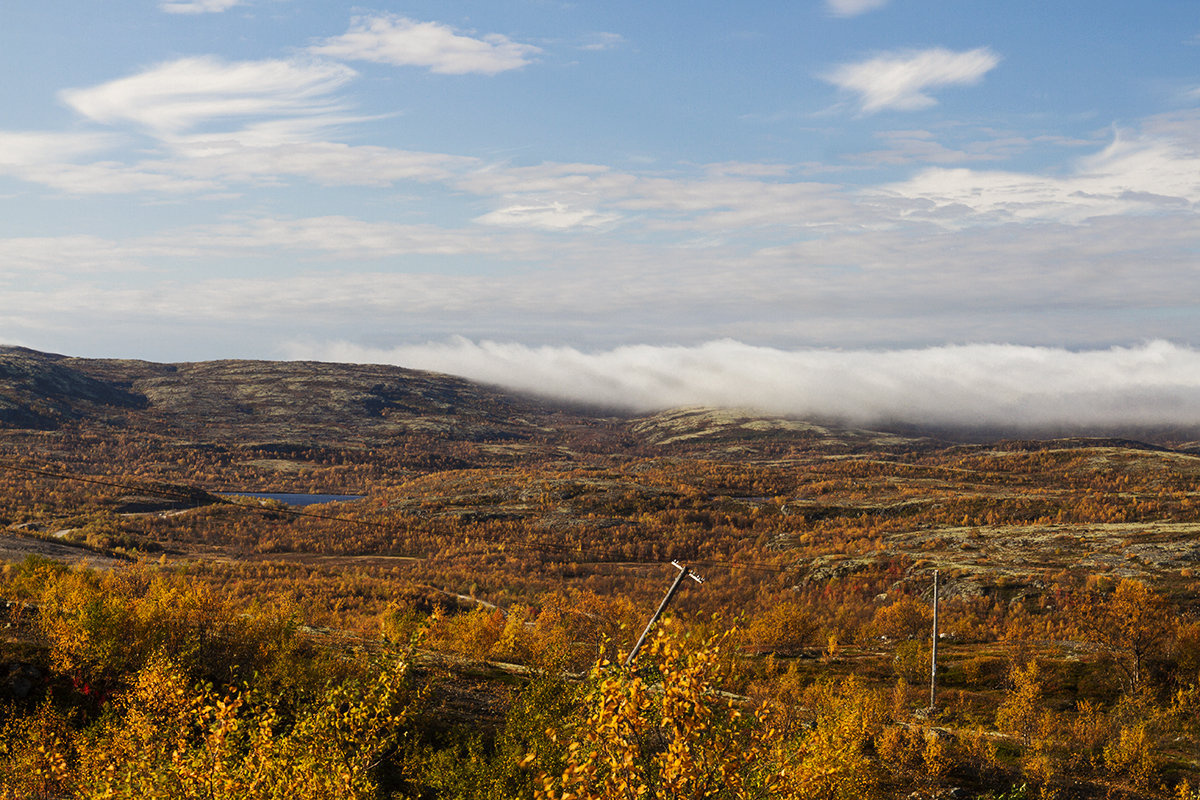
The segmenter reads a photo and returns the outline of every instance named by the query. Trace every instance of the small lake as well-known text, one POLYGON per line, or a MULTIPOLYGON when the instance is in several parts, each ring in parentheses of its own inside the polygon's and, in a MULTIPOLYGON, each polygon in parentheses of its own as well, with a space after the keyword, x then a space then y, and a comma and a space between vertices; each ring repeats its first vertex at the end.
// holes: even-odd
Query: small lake
POLYGON ((245 492, 221 492, 225 496, 275 500, 291 506, 305 506, 324 503, 352 501, 362 499, 363 495, 319 494, 295 493, 267 493, 245 492))

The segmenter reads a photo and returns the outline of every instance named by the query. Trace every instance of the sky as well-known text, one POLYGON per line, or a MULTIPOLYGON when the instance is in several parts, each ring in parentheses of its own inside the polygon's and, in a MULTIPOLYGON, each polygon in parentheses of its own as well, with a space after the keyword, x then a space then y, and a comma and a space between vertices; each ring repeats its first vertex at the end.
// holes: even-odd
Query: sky
POLYGON ((1085 395, 1109 418, 1151 407, 1182 417, 1200 408, 1200 7, 1192 0, 1055 0, 796 0, 735 3, 517 0, 348 4, 328 0, 44 0, 0 5, 0 343, 78 355, 176 361, 239 357, 379 361, 445 371, 584 399, 603 395, 642 409, 691 402, 754 403, 797 413, 842 408, 849 417, 880 418, 879 391, 913 414, 1028 415, 1034 393, 1038 412, 1069 414, 1085 395), (959 409, 918 399, 950 368, 975 377, 959 409))

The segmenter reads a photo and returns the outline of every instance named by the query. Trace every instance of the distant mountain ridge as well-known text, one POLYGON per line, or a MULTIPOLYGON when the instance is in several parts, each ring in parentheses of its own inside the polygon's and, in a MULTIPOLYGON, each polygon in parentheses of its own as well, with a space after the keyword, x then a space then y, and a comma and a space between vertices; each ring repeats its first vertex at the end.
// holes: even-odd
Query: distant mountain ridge
POLYGON ((136 360, 75 358, 12 347, 0 347, 0 427, 50 429, 79 419, 134 427, 150 424, 203 440, 256 439, 264 441, 301 439, 316 435, 341 439, 358 435, 423 432, 433 435, 487 439, 526 438, 542 428, 525 417, 555 416, 555 410, 545 404, 488 388, 456 377, 389 366, 237 360, 163 364, 136 360))
MULTIPOLYGON (((673 452, 745 457, 774 455, 789 447, 854 450, 919 449, 962 441, 984 441, 975 436, 894 426, 878 431, 762 413, 749 409, 679 408, 641 416, 626 415, 523 395, 448 375, 393 366, 303 361, 228 360, 160 364, 141 360, 79 358, 0 345, 0 429, 50 430, 72 424, 90 424, 151 431, 188 441, 232 444, 300 443, 369 445, 383 436, 491 443, 496 446, 549 445, 571 448, 586 442, 611 452, 673 452)), ((1031 438, 998 432, 988 439, 1031 438)), ((1012 442, 1009 446, 1033 448, 1032 442, 1012 442)), ((1082 446, 1087 439, 1074 438, 1071 446, 1082 446)))

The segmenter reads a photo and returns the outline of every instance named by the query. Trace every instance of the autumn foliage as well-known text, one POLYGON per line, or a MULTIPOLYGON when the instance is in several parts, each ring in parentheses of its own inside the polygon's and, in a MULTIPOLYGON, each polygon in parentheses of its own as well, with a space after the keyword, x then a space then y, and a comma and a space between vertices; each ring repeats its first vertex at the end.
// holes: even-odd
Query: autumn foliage
POLYGON ((117 428, 102 433, 83 428, 9 440, 2 455, 21 469, 0 470, 0 514, 9 536, 97 570, 37 558, 0 567, 0 793, 5 797, 178 797, 643 798, 706 797, 903 798, 960 789, 970 797, 1192 797, 1200 781, 1200 585, 1193 561, 1200 460, 1178 451, 1030 443, 833 452, 803 441, 758 441, 722 450, 691 445, 614 448, 585 436, 569 448, 415 434, 350 447, 221 443, 198 447, 117 428), (675 574, 671 559, 690 565, 707 582, 684 585, 634 670, 619 665, 675 574), (359 501, 306 510, 206 494, 232 488, 360 493, 359 501), (929 705, 932 570, 943 578, 938 703, 929 705))

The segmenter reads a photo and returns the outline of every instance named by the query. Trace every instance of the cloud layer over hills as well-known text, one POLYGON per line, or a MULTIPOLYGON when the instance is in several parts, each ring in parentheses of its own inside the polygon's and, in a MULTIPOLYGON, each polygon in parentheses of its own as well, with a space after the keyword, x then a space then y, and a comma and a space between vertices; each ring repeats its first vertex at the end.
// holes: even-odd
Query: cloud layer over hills
POLYGON ((1139 346, 1075 352, 1056 348, 987 344, 900 350, 785 350, 752 346, 730 340, 712 341, 696 347, 628 346, 602 352, 584 352, 570 347, 539 347, 460 339, 377 351, 348 344, 293 348, 293 356, 328 360, 384 363, 450 373, 524 392, 638 411, 693 405, 749 407, 772 413, 836 419, 859 425, 890 423, 959 427, 1001 427, 1035 430, 1129 429, 1144 426, 1195 427, 1200 421, 1200 351, 1158 340, 1139 346))

